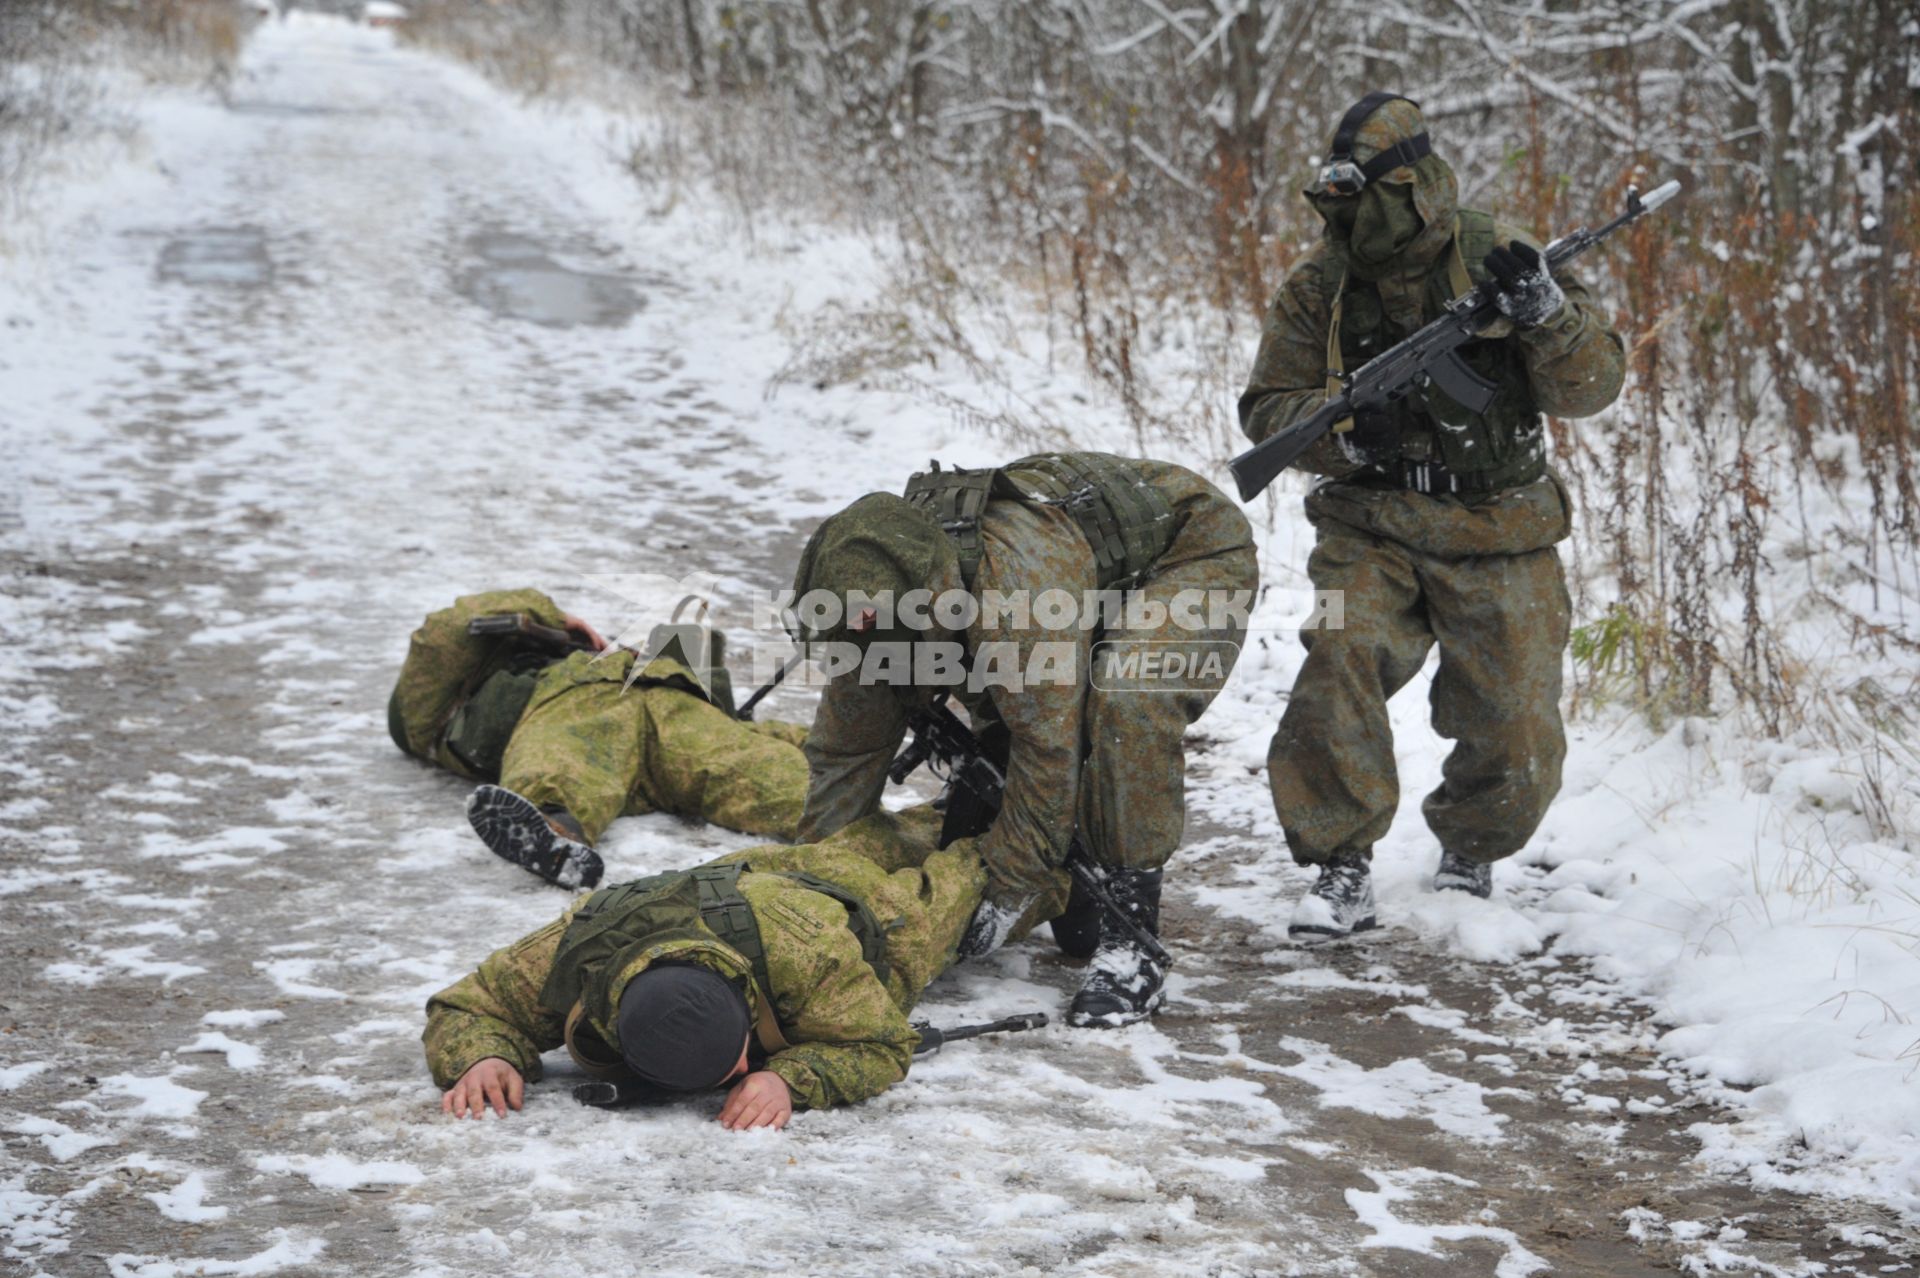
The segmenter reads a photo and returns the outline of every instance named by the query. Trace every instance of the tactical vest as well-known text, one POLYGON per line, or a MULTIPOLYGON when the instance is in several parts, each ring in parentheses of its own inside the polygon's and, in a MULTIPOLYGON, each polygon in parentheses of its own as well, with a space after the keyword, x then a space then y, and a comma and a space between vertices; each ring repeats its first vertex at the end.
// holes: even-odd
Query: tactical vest
POLYGON ((1072 517, 1093 552, 1100 589, 1120 589, 1139 584, 1170 545, 1178 527, 1170 506, 1157 489, 1145 484, 1120 459, 1098 452, 1036 454, 999 468, 942 470, 938 462, 909 479, 903 498, 931 513, 956 546, 963 583, 971 591, 984 549, 980 521, 993 499, 1060 507, 1072 517))
MULTIPOLYGON (((1529 484, 1546 470, 1545 436, 1518 340, 1503 338, 1469 343, 1458 352, 1466 364, 1499 388, 1485 414, 1472 413, 1432 384, 1415 391, 1406 402, 1414 410, 1405 414, 1400 465, 1387 464, 1390 482, 1426 492, 1483 493, 1529 484)), ((1343 274, 1324 273, 1331 319, 1327 356, 1329 394, 1339 392, 1342 373, 1359 367, 1410 334, 1395 331, 1388 321, 1375 284, 1343 274)), ((1447 302, 1466 293, 1479 281, 1476 272, 1494 244, 1494 219, 1480 210, 1462 210, 1457 213, 1455 239, 1425 281, 1424 313, 1436 317, 1447 302)))
MULTIPOLYGON (((620 1053, 593 1029, 587 1008, 596 1009, 608 1023, 616 1012, 612 984, 633 958, 649 948, 678 940, 719 941, 748 961, 757 992, 756 1038, 769 1056, 788 1046, 773 1010, 773 990, 758 922, 738 887, 739 876, 751 867, 738 863, 656 874, 597 891, 576 912, 563 933, 539 1000, 543 1006, 566 1017, 565 1041, 572 1058, 586 1071, 605 1077, 627 1077, 620 1053)), ((864 900, 846 888, 797 870, 780 874, 841 903, 848 911, 847 925, 860 943, 862 957, 884 985, 891 970, 884 956, 884 930, 864 900)))

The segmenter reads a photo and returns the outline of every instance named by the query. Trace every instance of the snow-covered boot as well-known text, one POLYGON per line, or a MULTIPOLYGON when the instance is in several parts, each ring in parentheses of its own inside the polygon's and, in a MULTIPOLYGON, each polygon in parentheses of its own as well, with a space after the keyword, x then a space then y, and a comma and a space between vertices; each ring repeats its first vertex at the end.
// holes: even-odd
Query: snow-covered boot
MULTIPOLYGON (((1099 915, 1098 942, 1085 979, 1070 1007, 1067 1021, 1077 1027, 1119 1027, 1145 1019, 1164 1003, 1165 966, 1140 946, 1124 927, 1102 910, 1099 915)), ((1157 936, 1163 871, 1107 870, 1106 887, 1122 910, 1149 933, 1157 936)))
POLYGON ((1492 868, 1490 864, 1473 862, 1451 852, 1443 851, 1438 870, 1432 884, 1436 891, 1462 891, 1483 899, 1490 897, 1492 885, 1492 868))
POLYGON ((1001 905, 984 898, 971 919, 956 948, 956 958, 961 960, 983 957, 997 950, 1006 940, 1032 903, 1030 898, 1016 903, 1001 905))
POLYGON ((517 793, 495 785, 480 785, 467 800, 467 815, 476 833, 494 853, 552 883, 567 889, 590 888, 598 883, 605 869, 600 855, 587 845, 582 829, 571 815, 561 810, 545 811, 517 793))
POLYGON ((1376 927, 1375 904, 1368 859, 1361 853, 1344 853, 1321 865, 1319 879, 1298 904, 1289 925, 1289 937, 1300 944, 1315 944, 1376 927))

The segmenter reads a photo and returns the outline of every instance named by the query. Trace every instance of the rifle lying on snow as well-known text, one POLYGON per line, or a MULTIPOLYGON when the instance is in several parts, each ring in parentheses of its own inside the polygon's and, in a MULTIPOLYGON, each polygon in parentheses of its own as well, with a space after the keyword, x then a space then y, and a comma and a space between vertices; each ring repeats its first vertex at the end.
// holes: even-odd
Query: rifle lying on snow
MULTIPOLYGON (((1457 352, 1502 315, 1497 306, 1498 286, 1490 280, 1449 303, 1443 314, 1345 378, 1345 388, 1308 416, 1278 431, 1229 462, 1242 500, 1250 501, 1339 422, 1353 416, 1357 409, 1375 408, 1400 399, 1429 380, 1470 412, 1483 413, 1492 401, 1498 387, 1472 370, 1457 352)), ((1676 197, 1682 185, 1674 179, 1641 197, 1636 188, 1629 188, 1625 212, 1594 232, 1580 228, 1549 243, 1543 256, 1549 271, 1557 270, 1619 230, 1676 197)))
POLYGON ((948 1043, 995 1033, 1025 1031, 1044 1027, 1049 1023, 1046 1013, 1034 1012, 1010 1016, 993 1022, 942 1029, 925 1022, 915 1022, 912 1027, 920 1034, 920 1040, 914 1051, 916 1057, 936 1054, 948 1043))
MULTIPOLYGON (((1005 775, 976 736, 946 704, 946 693, 940 693, 924 708, 911 713, 908 720, 915 737, 890 765, 889 779, 897 785, 924 763, 946 781, 945 812, 939 844, 943 849, 955 840, 985 833, 997 817, 1004 797, 1005 775)), ((1076 834, 1070 845, 1066 867, 1078 887, 1113 921, 1162 965, 1170 968, 1175 960, 1154 935, 1123 910, 1108 891, 1105 872, 1093 862, 1076 834)))
MULTIPOLYGON (((915 1057, 934 1055, 948 1043, 995 1033, 1024 1031, 1045 1027, 1048 1023, 1047 1014, 1037 1012, 1015 1015, 989 1023, 960 1026, 942 1029, 925 1022, 912 1023, 921 1038, 913 1053, 915 1057)), ((573 1096, 579 1104, 601 1108, 613 1108, 636 1103, 663 1103, 684 1097, 684 1093, 672 1093, 637 1082, 597 1080, 574 1085, 573 1096)))

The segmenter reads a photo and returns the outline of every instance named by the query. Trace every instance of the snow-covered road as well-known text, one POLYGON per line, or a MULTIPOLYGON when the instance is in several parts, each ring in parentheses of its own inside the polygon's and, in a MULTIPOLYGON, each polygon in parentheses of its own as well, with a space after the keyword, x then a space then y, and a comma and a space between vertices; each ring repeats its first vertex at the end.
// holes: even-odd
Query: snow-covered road
MULTIPOLYGON (((405 761, 386 740, 384 698, 412 625, 460 592, 539 583, 592 617, 621 609, 607 574, 704 572, 768 588, 783 582, 807 520, 938 455, 975 464, 1004 447, 935 413, 853 414, 843 398, 766 395, 794 322, 870 269, 862 250, 825 232, 749 258, 702 209, 657 208, 572 124, 523 108, 461 69, 341 22, 299 19, 257 34, 229 108, 174 98, 147 121, 155 152, 109 185, 76 187, 42 270, 19 269, 0 302, 6 464, 0 533, 6 649, 0 656, 0 905, 6 989, 0 996, 0 1237, 8 1270, 62 1274, 1152 1274, 1156 1275, 1658 1273, 1682 1262, 1743 1272, 1885 1272, 1880 1216, 1715 1178, 1688 1166, 1701 1102, 1656 1056, 1641 1016, 1559 959, 1476 964, 1399 928, 1352 949, 1305 953, 1277 946, 1270 922, 1298 881, 1271 840, 1246 837, 1265 788, 1230 751, 1202 757, 1192 843, 1175 878, 1169 928, 1180 961, 1167 1014, 1122 1033, 1049 1031, 951 1048, 873 1104, 803 1117, 785 1134, 721 1132, 711 1103, 612 1115, 576 1108, 563 1061, 509 1121, 443 1119, 416 1042, 425 996, 560 908, 562 896, 485 854, 460 819, 464 786, 405 761)), ((1076 973, 1037 941, 942 979, 928 998, 940 1023, 1063 1007, 1076 973)), ((741 840, 658 817, 621 822, 606 847, 613 877, 694 862, 741 840)), ((807 694, 782 690, 772 712, 804 718, 807 694)))

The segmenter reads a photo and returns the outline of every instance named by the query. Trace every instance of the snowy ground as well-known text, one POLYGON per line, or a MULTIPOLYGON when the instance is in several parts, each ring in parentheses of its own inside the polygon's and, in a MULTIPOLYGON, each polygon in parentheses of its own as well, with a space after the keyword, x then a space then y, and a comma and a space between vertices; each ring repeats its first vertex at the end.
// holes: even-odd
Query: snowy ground
MULTIPOLYGON (((779 586, 809 520, 938 456, 973 465, 1005 446, 882 390, 765 388, 812 309, 870 288, 877 270, 861 245, 825 232, 762 234, 750 257, 697 195, 654 208, 607 158, 604 116, 534 114, 457 68, 343 23, 299 18, 260 30, 227 108, 177 97, 142 103, 146 149, 47 203, 40 248, 0 262, 0 513, 1 741, 0 993, 0 1248, 9 1270, 51 1274, 502 1273, 1168 1274, 1900 1273, 1919 1243, 1915 1061, 1920 883, 1908 854, 1869 840, 1844 763, 1691 723, 1654 742, 1623 726, 1576 740, 1566 795, 1492 904, 1435 900, 1416 800, 1438 771, 1419 687, 1398 705, 1409 810, 1379 855, 1386 929, 1362 945, 1305 953, 1284 945, 1284 916, 1305 879, 1283 857, 1258 765, 1297 653, 1285 635, 1253 648, 1198 744, 1192 838, 1172 877, 1173 1002, 1155 1023, 1112 1035, 1059 1029, 950 1049, 870 1105, 801 1117, 787 1133, 722 1133, 709 1104, 614 1116, 573 1107, 563 1061, 507 1122, 443 1120, 416 1044, 425 996, 560 908, 561 896, 483 853, 459 817, 463 786, 405 761, 385 738, 383 700, 411 626, 460 592, 534 582, 609 622, 638 621, 596 578, 647 571, 779 586)), ((927 1002, 941 1024, 1064 1004, 1077 974, 1037 942, 941 980, 927 1002)), ((659 817, 621 822, 606 849, 614 876, 693 862, 740 840, 659 817)), ((1021 386, 1094 444, 1118 440, 1069 377, 1021 386)), ((1264 549, 1270 581, 1304 561, 1302 528, 1279 506, 1264 549)), ((782 691, 773 711, 804 718, 807 694, 782 691)))

